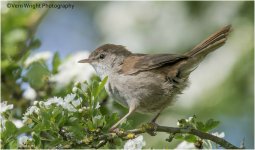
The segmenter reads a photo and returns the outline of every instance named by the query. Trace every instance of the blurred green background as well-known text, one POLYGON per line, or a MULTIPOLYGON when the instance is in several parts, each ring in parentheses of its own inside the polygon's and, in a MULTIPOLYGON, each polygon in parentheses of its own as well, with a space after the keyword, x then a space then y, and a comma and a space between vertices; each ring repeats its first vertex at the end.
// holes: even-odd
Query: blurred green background
MULTIPOLYGON (((14 117, 19 120, 23 112, 32 102, 25 97, 23 93, 30 86, 27 81, 19 79, 27 72, 22 72, 19 63, 23 57, 46 51, 57 52, 62 59, 82 51, 90 52, 101 44, 110 43, 125 45, 131 52, 148 53, 182 53, 190 49, 212 33, 225 25, 232 24, 233 30, 226 44, 221 48, 208 56, 190 76, 191 85, 177 99, 176 103, 164 110, 158 121, 159 125, 176 126, 177 119, 197 115, 202 121, 211 118, 222 122, 216 131, 225 133, 225 139, 238 146, 244 138, 245 148, 254 148, 254 35, 254 2, 185 2, 114 2, 54 2, 58 4, 73 4, 75 9, 41 9, 7 8, 8 1, 1 2, 1 50, 1 99, 15 104, 14 117)), ((179 141, 166 142, 167 134, 162 133, 153 138, 145 134, 146 148, 174 148, 179 141)), ((59 92, 43 86, 34 90, 37 92, 37 100, 56 95, 62 96, 71 91, 72 84, 69 84, 66 90, 59 92)), ((136 113, 129 118, 135 126, 149 120, 153 116, 136 113)), ((128 110, 111 101, 107 101, 108 112, 119 112, 121 117, 128 110)), ((78 69, 77 73, 87 71, 78 69)))

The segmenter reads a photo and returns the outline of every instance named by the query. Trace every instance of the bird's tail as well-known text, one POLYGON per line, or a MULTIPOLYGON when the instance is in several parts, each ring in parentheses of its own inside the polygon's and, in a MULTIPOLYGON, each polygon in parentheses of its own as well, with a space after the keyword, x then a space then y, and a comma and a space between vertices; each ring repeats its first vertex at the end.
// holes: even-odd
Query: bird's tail
POLYGON ((206 55, 220 47, 225 44, 226 41, 229 33, 231 32, 231 25, 229 25, 224 27, 210 36, 206 39, 200 43, 191 50, 184 54, 184 55, 188 56, 188 59, 186 63, 181 68, 183 75, 188 74, 194 70, 205 57, 206 55))

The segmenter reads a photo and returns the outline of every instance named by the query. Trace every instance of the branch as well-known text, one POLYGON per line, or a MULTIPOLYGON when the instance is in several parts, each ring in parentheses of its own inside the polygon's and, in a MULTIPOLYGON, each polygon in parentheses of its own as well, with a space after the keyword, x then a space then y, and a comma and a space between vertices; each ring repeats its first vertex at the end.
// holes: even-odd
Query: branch
POLYGON ((202 139, 206 139, 214 142, 218 144, 224 148, 229 149, 239 149, 241 148, 237 147, 225 140, 216 136, 212 135, 208 133, 202 132, 198 130, 191 128, 186 128, 170 127, 162 126, 155 124, 150 124, 146 125, 137 129, 127 131, 127 133, 139 134, 147 132, 148 134, 153 135, 153 132, 155 135, 155 132, 162 132, 174 134, 178 133, 185 134, 191 134, 201 138, 202 139))
POLYGON ((237 147, 225 140, 216 136, 212 135, 208 133, 205 133, 195 129, 176 128, 174 127, 157 126, 156 126, 156 131, 160 132, 175 133, 185 133, 195 135, 201 138, 201 139, 205 139, 210 140, 218 144, 224 148, 229 149, 240 149, 237 147))

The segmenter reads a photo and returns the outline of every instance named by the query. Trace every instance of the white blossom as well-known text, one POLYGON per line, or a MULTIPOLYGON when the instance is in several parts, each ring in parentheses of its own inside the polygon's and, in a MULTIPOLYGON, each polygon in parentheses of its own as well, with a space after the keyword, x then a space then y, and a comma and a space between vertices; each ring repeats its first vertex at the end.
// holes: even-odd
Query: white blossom
POLYGON ((39 104, 40 107, 43 107, 44 106, 44 102, 42 101, 40 101, 39 104))
POLYGON ((102 117, 101 115, 98 115, 93 118, 100 120, 102 117))
POLYGON ((6 120, 1 114, 0 116, 1 126, 0 131, 3 132, 1 131, 5 130, 5 124, 6 120))
POLYGON ((29 117, 24 115, 22 118, 22 122, 26 124, 27 124, 29 119, 31 119, 29 117))
POLYGON ((182 141, 184 142, 179 143, 175 149, 196 149, 194 145, 194 143, 190 143, 186 141, 182 141))
POLYGON ((225 133, 224 132, 218 133, 219 132, 215 132, 211 134, 220 138, 224 138, 225 137, 225 133))
POLYGON ((74 108, 77 107, 79 104, 80 106, 80 101, 82 100, 78 99, 75 100, 75 94, 69 94, 65 97, 64 98, 64 99, 60 97, 56 97, 50 98, 45 102, 44 103, 45 106, 48 107, 53 104, 55 104, 55 105, 63 107, 63 108, 68 110, 69 111, 74 112, 78 111, 74 108))
POLYGON ((56 74, 50 77, 50 81, 56 82, 57 86, 57 88, 61 88, 64 87, 72 81, 77 82, 81 82, 87 80, 89 80, 92 74, 96 73, 95 72, 93 68, 90 64, 82 63, 78 63, 79 60, 83 59, 88 58, 89 54, 90 53, 85 51, 83 52, 79 52, 73 55, 67 59, 68 60, 64 62, 59 66, 58 71, 60 71, 56 74))
POLYGON ((144 142, 143 137, 144 136, 140 135, 139 136, 133 139, 128 140, 125 144, 124 146, 124 150, 141 150, 144 145, 145 147, 145 140, 144 142))
POLYGON ((7 103, 8 102, 4 101, 2 102, 1 103, 1 107, 0 112, 3 113, 7 111, 8 110, 14 109, 13 108, 13 104, 7 105, 7 103))
POLYGON ((37 95, 35 90, 29 86, 24 92, 23 95, 23 97, 29 100, 34 100, 35 99, 37 95))
POLYGON ((36 105, 40 103, 38 101, 34 101, 33 104, 34 105, 36 105))
POLYGON ((8 101, 3 101, 2 103, 1 101, 0 114, 1 112, 0 116, 1 126, 0 131, 5 130, 5 125, 6 119, 2 116, 2 112, 3 113, 9 110, 13 109, 13 104, 8 105, 7 102, 8 101))
POLYGON ((39 60, 47 60, 51 58, 52 58, 53 55, 52 52, 48 51, 42 51, 44 52, 39 52, 33 55, 28 57, 25 62, 26 63, 24 63, 26 67, 30 65, 32 63, 39 60))
POLYGON ((188 117, 190 118, 186 119, 187 122, 191 122, 193 118, 194 117, 188 117))
POLYGON ((97 102, 96 109, 100 108, 100 104, 101 103, 97 102))
POLYGON ((22 122, 28 124, 32 123, 30 117, 28 116, 33 115, 33 113, 38 114, 39 114, 40 109, 36 106, 32 106, 28 108, 26 112, 22 118, 23 119, 22 122))
POLYGON ((83 83, 82 85, 81 83, 81 87, 82 91, 86 91, 87 87, 87 84, 83 83))
POLYGON ((32 113, 38 114, 39 112, 39 108, 36 106, 32 106, 28 108, 25 114, 25 116, 28 116, 34 114, 32 113))
POLYGON ((181 124, 180 125, 179 121, 177 121, 177 126, 179 127, 181 124))
POLYGON ((59 97, 52 97, 54 98, 50 98, 45 102, 44 103, 44 104, 46 107, 52 105, 53 104, 62 105, 63 103, 63 98, 59 97))
MULTIPOLYGON (((215 143, 209 140, 205 140, 203 146, 205 149, 217 149, 218 145, 215 143)), ((224 138, 225 137, 225 133, 224 132, 218 133, 220 132, 213 132, 215 133, 211 133, 211 134, 220 138, 224 138)))
POLYGON ((64 101, 68 103, 74 100, 75 96, 75 94, 68 94, 64 99, 64 101))
MULTIPOLYGON (((77 111, 74 107, 74 106, 69 103, 72 102, 73 102, 75 97, 75 94, 68 94, 64 99, 64 101, 62 105, 61 106, 66 109, 72 112, 76 112, 77 111)), ((74 103, 77 104, 77 103, 78 102, 74 103)))
POLYGON ((80 105, 81 103, 81 99, 79 97, 79 99, 72 101, 72 104, 76 107, 80 105))
POLYGON ((18 137, 18 142, 20 146, 25 146, 26 145, 28 141, 32 141, 32 138, 25 135, 22 135, 18 137))
POLYGON ((75 106, 73 106, 69 103, 63 103, 63 105, 60 105, 65 109, 66 109, 71 112, 76 112, 77 110, 73 107, 75 106))
POLYGON ((15 119, 11 122, 13 122, 17 128, 19 128, 23 127, 24 124, 23 124, 22 120, 15 119))

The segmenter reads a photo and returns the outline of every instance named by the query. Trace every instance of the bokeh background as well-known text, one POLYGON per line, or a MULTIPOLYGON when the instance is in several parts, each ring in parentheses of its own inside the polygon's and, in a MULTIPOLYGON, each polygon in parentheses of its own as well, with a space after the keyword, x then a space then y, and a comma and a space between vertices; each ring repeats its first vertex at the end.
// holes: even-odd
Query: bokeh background
MULTIPOLYGON (((196 115, 201 120, 212 118, 221 122, 216 131, 225 133, 225 139, 238 146, 244 138, 245 148, 254 148, 254 23, 254 2, 222 2, 176 2, 170 1, 158 2, 154 1, 146 2, 81 2, 54 2, 65 4, 73 4, 75 9, 35 9, 7 8, 7 2, 1 2, 2 30, 1 35, 2 39, 1 82, 1 99, 15 104, 14 118, 18 123, 27 107, 35 100, 41 100, 47 96, 62 95, 70 90, 60 90, 53 92, 33 88, 30 84, 18 78, 11 78, 5 65, 11 63, 10 59, 19 49, 13 52, 10 47, 6 46, 11 44, 12 40, 17 40, 28 37, 41 41, 30 53, 26 63, 38 58, 47 60, 49 67, 54 53, 58 53, 63 62, 59 69, 58 74, 52 75, 50 79, 58 84, 53 88, 60 89, 67 86, 71 87, 73 82, 89 79, 94 72, 92 66, 75 63, 82 58, 86 58, 91 51, 102 44, 109 43, 125 45, 130 51, 138 53, 182 53, 189 50, 209 35, 225 25, 232 24, 233 30, 226 44, 208 56, 190 76, 191 85, 178 98, 175 104, 164 110, 158 121, 159 125, 175 126, 178 119, 196 115), (25 29, 29 33, 25 35, 21 29, 25 29), (12 96, 18 93, 20 96, 12 96), (12 80, 16 82, 7 83, 12 80)), ((144 134, 147 148, 173 148, 180 142, 176 140, 170 143, 165 141, 168 135, 163 133, 153 137, 144 134)), ((110 112, 118 112, 122 117, 128 110, 108 99, 106 106, 110 112)), ((136 113, 129 118, 135 126, 152 119, 150 115, 136 113)), ((18 57, 12 60, 18 62, 18 57)), ((24 71, 21 75, 27 74, 24 71)))

